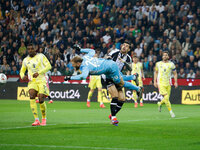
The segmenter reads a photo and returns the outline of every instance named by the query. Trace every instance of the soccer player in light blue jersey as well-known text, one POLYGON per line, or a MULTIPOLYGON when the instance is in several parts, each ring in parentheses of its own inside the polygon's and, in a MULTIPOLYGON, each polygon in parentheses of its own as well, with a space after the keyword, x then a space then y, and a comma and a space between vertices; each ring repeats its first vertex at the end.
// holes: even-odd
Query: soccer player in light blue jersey
POLYGON ((141 97, 141 88, 139 87, 137 87, 131 83, 126 81, 124 82, 123 78, 121 76, 118 65, 114 61, 110 60, 93 57, 95 55, 95 51, 91 49, 82 49, 77 45, 73 46, 82 53, 86 53, 87 54, 82 57, 78 56, 76 56, 71 60, 73 68, 74 67, 77 71, 81 66, 82 70, 82 73, 78 75, 74 76, 67 76, 65 77, 65 81, 70 80, 79 80, 86 79, 88 75, 99 75, 103 74, 114 83, 114 84, 110 90, 111 93, 114 93, 112 97, 111 106, 111 111, 112 119, 111 117, 112 124, 117 125, 118 123, 117 119, 116 118, 116 114, 117 112, 116 107, 118 100, 121 101, 125 101, 125 97, 122 90, 123 87, 126 87, 132 90, 136 90, 137 91, 139 96, 141 97))

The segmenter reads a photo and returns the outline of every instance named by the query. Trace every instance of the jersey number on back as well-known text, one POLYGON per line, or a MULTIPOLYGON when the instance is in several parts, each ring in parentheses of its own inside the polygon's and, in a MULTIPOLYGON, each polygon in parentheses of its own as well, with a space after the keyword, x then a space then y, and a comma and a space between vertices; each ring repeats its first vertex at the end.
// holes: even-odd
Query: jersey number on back
POLYGON ((95 67, 98 67, 99 66, 97 60, 97 58, 85 56, 86 60, 85 62, 87 66, 89 64, 95 67))

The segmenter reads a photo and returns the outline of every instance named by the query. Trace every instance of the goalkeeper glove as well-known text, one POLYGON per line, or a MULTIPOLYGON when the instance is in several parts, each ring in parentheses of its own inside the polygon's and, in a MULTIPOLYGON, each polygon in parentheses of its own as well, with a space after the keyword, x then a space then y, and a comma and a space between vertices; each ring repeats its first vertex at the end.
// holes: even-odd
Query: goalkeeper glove
POLYGON ((78 44, 74 44, 76 45, 73 45, 73 48, 80 52, 81 48, 78 44))
POLYGON ((71 76, 65 76, 64 79, 64 81, 67 81, 71 79, 71 76))

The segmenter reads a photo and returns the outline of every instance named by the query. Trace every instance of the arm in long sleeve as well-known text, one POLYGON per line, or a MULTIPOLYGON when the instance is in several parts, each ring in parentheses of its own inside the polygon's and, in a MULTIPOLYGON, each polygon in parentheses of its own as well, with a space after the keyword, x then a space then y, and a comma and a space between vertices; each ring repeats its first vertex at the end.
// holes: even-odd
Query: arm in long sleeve
POLYGON ((23 79, 25 74, 26 69, 27 69, 24 61, 23 60, 22 66, 20 70, 20 75, 21 79, 23 79))
POLYGON ((124 62, 124 64, 130 72, 131 70, 132 72, 132 69, 130 65, 126 62, 124 62))
POLYGON ((42 63, 44 64, 45 68, 44 68, 38 71, 40 72, 37 73, 42 74, 43 74, 49 71, 52 67, 50 63, 46 57, 46 56, 43 55, 42 63))
POLYGON ((89 74, 89 69, 85 68, 83 69, 81 74, 75 76, 71 76, 71 78, 69 79, 74 80, 81 80, 86 79, 89 74))
POLYGON ((91 49, 81 49, 80 53, 81 51, 81 53, 85 53, 90 56, 93 57, 95 54, 95 50, 91 49))

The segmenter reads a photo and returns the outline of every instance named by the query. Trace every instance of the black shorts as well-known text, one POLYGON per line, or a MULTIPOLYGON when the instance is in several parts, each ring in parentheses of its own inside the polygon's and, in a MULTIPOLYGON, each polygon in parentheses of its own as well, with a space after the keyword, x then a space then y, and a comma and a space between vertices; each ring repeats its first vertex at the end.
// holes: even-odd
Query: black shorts
POLYGON ((101 79, 102 87, 106 89, 107 89, 113 85, 115 85, 115 82, 114 84, 113 80, 106 78, 106 76, 105 75, 101 75, 101 79))

